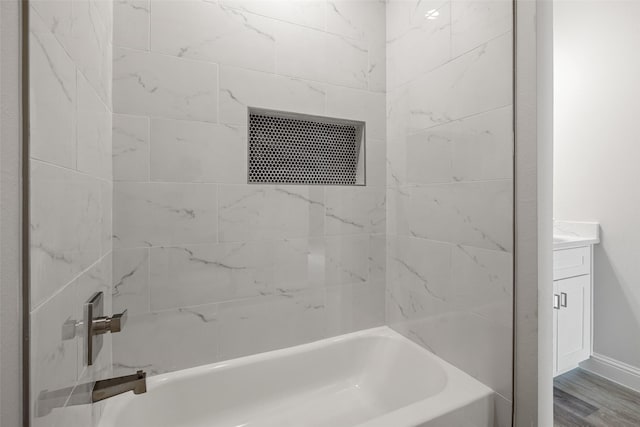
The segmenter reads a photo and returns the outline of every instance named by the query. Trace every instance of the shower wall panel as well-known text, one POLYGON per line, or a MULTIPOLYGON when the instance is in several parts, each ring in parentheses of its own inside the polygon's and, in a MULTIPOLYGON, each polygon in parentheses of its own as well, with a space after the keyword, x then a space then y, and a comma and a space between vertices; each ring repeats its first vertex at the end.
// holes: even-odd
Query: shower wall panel
POLYGON ((381 1, 299 1, 291 0, 151 1, 137 0, 116 2, 113 66, 114 125, 113 129, 114 221, 113 305, 115 310, 130 309, 131 318, 125 330, 114 338, 114 368, 118 374, 141 368, 155 374, 307 342, 346 332, 384 324, 384 297, 386 270, 385 2, 381 1), (367 186, 247 185, 247 110, 249 106, 366 121, 367 186))
POLYGON ((103 350, 93 366, 86 367, 81 329, 73 326, 82 320, 84 302, 97 290, 105 293, 105 308, 109 314, 111 309, 112 237, 111 225, 112 165, 111 141, 112 115, 111 99, 112 69, 112 2, 105 0, 44 1, 31 0, 29 9, 30 149, 30 199, 31 347, 30 351, 31 377, 31 426, 55 426, 83 427, 95 425, 100 416, 102 405, 73 405, 65 400, 71 396, 81 397, 82 385, 111 375, 111 338, 105 335, 103 350), (60 397, 53 401, 45 398, 56 393, 60 397))
POLYGON ((488 385, 498 393, 497 408, 501 424, 509 425, 512 394, 513 200, 512 53, 512 5, 510 0, 474 1, 457 0, 421 2, 390 0, 387 7, 387 155, 388 163, 387 186, 388 273, 386 299, 388 324, 392 327, 488 385))

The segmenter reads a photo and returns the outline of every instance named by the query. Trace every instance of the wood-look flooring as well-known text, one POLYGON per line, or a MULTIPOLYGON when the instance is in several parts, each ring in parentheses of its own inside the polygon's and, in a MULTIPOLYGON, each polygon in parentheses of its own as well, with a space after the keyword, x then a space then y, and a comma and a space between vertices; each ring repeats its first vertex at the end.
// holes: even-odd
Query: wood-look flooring
POLYGON ((577 368, 554 379, 554 427, 640 427, 640 394, 610 381, 581 369, 577 368))

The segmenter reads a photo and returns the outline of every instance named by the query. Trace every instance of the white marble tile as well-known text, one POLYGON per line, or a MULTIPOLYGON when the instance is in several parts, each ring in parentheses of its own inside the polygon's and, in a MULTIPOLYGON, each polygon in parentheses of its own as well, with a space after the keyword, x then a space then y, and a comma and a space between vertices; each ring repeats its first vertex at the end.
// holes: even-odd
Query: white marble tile
POLYGON ((513 247, 513 218, 512 209, 513 205, 512 180, 498 180, 469 183, 454 184, 454 214, 452 218, 452 241, 459 244, 511 252, 513 247))
POLYGON ((101 248, 101 181, 89 176, 32 160, 31 165, 30 225, 31 265, 31 306, 35 307, 100 258, 101 248))
POLYGON ((386 42, 384 39, 384 34, 382 34, 382 41, 369 41, 368 48, 368 90, 376 92, 386 92, 387 84, 387 57, 386 42))
POLYGON ((275 72, 276 26, 286 24, 235 8, 229 8, 218 2, 198 1, 191 0, 183 1, 168 0, 153 3, 153 11, 151 15, 151 47, 153 51, 186 58, 205 60, 222 64, 270 72, 275 72))
POLYGON ((46 393, 68 388, 69 394, 77 379, 78 361, 78 344, 79 338, 74 336, 74 325, 79 321, 82 314, 81 306, 77 306, 78 283, 74 281, 68 285, 47 302, 31 313, 30 361, 31 371, 31 413, 37 425, 51 425, 48 421, 57 417, 56 410, 47 414, 47 406, 46 393), (63 340, 64 334, 68 338, 63 340))
POLYGON ((147 115, 168 118, 217 122, 218 87, 218 70, 216 64, 195 61, 158 54, 122 48, 115 48, 113 61, 113 84, 114 112, 128 114, 147 115))
POLYGON ((296 25, 283 25, 276 27, 276 36, 277 40, 276 53, 277 73, 286 76, 317 81, 326 81, 328 68, 333 64, 327 64, 327 39, 333 36, 321 31, 296 25))
POLYGON ((406 150, 407 146, 406 141, 409 125, 409 95, 406 86, 398 89, 388 91, 386 95, 387 107, 386 124, 387 130, 386 147, 387 169, 387 186, 394 186, 405 185, 407 182, 406 150))
POLYGON ((451 2, 452 14, 451 20, 452 30, 451 36, 452 44, 452 54, 456 56, 468 51, 486 42, 511 30, 513 26, 513 6, 511 1, 507 0, 456 0, 451 2))
POLYGON ((445 3, 437 9, 433 9, 419 20, 415 19, 412 23, 397 35, 387 38, 387 82, 389 89, 397 87, 414 79, 447 62, 451 57, 450 43, 451 37, 451 31, 450 8, 449 3, 445 3))
POLYGON ((421 25, 427 20, 431 20, 434 11, 436 11, 449 1, 447 0, 390 0, 387 2, 386 15, 386 31, 388 39, 393 39, 406 32, 408 28, 421 25))
POLYGON ((325 279, 326 286, 346 285, 356 283, 364 283, 368 281, 370 265, 369 256, 370 236, 366 235, 331 236, 325 237, 326 254, 325 279))
POLYGON ((366 185, 373 187, 386 187, 387 173, 386 144, 385 139, 379 140, 371 138, 367 138, 365 146, 366 166, 366 185))
POLYGON ((151 310, 158 310, 225 301, 254 296, 267 295, 273 292, 274 255, 272 242, 245 242, 241 243, 233 243, 151 248, 150 275, 150 284, 151 310))
POLYGON ((395 304, 399 306, 399 313, 407 318, 418 318, 434 312, 441 311, 446 307, 451 296, 451 244, 410 237, 396 237, 389 239, 387 251, 388 255, 387 278, 390 290, 394 292, 393 299, 395 304))
POLYGON ((382 93, 378 93, 355 89, 351 89, 332 85, 326 85, 326 116, 362 121, 366 122, 366 137, 381 140, 386 139, 386 131, 385 118, 386 114, 385 95, 382 93))
POLYGON ((327 308, 328 336, 339 335, 359 330, 381 326, 385 324, 385 289, 384 282, 374 282, 358 284, 338 286, 327 288, 327 308))
POLYGON ((105 104, 111 108, 112 82, 112 20, 110 2, 87 0, 72 1, 72 14, 71 33, 70 37, 63 39, 63 43, 73 59, 76 65, 105 104))
POLYGON ((112 132, 113 138, 112 150, 113 160, 113 177, 115 181, 147 181, 149 178, 149 163, 150 154, 149 149, 150 131, 149 118, 140 116, 133 116, 127 115, 113 114, 113 128, 112 132))
POLYGON ((113 283, 112 290, 113 308, 114 312, 121 312, 126 308, 128 311, 129 315, 136 315, 150 312, 149 291, 149 248, 136 248, 134 249, 118 249, 113 252, 113 283))
POLYGON ((513 275, 513 257, 511 253, 459 245, 455 245, 452 249, 451 294, 452 300, 457 308, 475 313, 497 323, 507 326, 512 325, 513 275))
POLYGON ((324 187, 315 186, 220 185, 218 206, 219 212, 219 237, 221 242, 230 241, 240 241, 293 238, 300 237, 321 236, 324 228, 324 187))
MULTIPOLYGON (((325 286, 325 270, 328 263, 327 258, 325 241, 321 238, 314 238, 310 239, 288 239, 268 243, 275 257, 274 261, 273 294, 281 294, 316 286, 325 286)), ((263 255, 268 258, 267 254, 263 255)))
POLYGON ((405 333, 408 337, 430 349, 435 354, 487 385, 500 394, 507 397, 511 397, 512 365, 512 335, 511 328, 500 324, 489 321, 485 318, 465 311, 451 311, 447 313, 425 316, 415 321, 397 325, 397 328, 405 333))
POLYGON ((385 24, 385 0, 372 0, 368 1, 354 0, 329 0, 327 3, 327 20, 326 27, 327 31, 347 37, 362 40, 367 40, 372 38, 378 32, 384 33, 383 29, 385 24))
POLYGON ((452 137, 449 132, 441 130, 441 127, 435 127, 420 133, 410 135, 407 139, 406 144, 406 152, 407 180, 409 184, 426 184, 442 182, 451 182, 453 179, 453 167, 452 155, 453 157, 452 137))
MULTIPOLYGON (((76 71, 73 63, 54 35, 33 27, 32 27, 29 38, 29 55, 30 65, 29 69, 30 87, 30 153, 31 157, 74 169, 76 165, 76 71)), ((38 16, 33 13, 33 19, 38 20, 38 16)))
POLYGON ((287 22, 318 29, 325 29, 325 12, 326 2, 323 0, 299 0, 295 1, 285 0, 221 0, 222 5, 228 8, 239 9, 242 11, 264 16, 287 22))
POLYGON ((213 184, 142 183, 114 183, 114 247, 123 248, 202 243, 215 241, 217 234, 217 188, 213 184))
POLYGON ((369 248, 368 252, 369 268, 369 282, 383 282, 386 280, 387 268, 387 234, 374 234, 369 236, 369 248))
POLYGON ((112 251, 113 245, 113 183, 110 181, 101 181, 100 184, 101 197, 100 195, 101 211, 100 221, 101 227, 101 255, 103 256, 112 251))
POLYGON ((325 234, 332 235, 374 233, 381 233, 385 232, 386 210, 386 192, 384 188, 364 187, 327 187, 325 199, 326 204, 325 223, 325 234))
POLYGON ((465 117, 509 105, 512 101, 512 39, 510 34, 506 34, 420 77, 408 85, 409 103, 410 130, 414 132, 465 117))
MULTIPOLYGON (((113 42, 114 46, 131 48, 143 50, 149 50, 150 44, 149 39, 150 23, 150 0, 114 0, 113 5, 113 23, 114 27, 113 42)), ((155 2, 159 4, 164 2, 155 2)))
POLYGON ((82 75, 78 72, 77 82, 77 170, 107 180, 112 180, 112 115, 110 110, 103 102, 93 88, 82 75))
POLYGON ((29 11, 30 15, 29 20, 30 30, 38 29, 39 32, 46 30, 54 34, 60 40, 65 41, 70 37, 73 18, 72 7, 73 0, 34 0, 29 3, 30 7, 29 11))
POLYGON ((203 305, 201 306, 153 313, 130 317, 124 330, 113 336, 113 363, 114 375, 127 375, 139 369, 145 370, 149 376, 210 363, 218 362, 219 323, 217 316, 217 305, 203 305))
POLYGON ((325 105, 325 97, 326 91, 324 85, 319 83, 232 67, 220 67, 220 123, 247 125, 247 106, 257 107, 311 114, 323 114, 325 105))
POLYGON ((245 126, 222 125, 200 122, 151 119, 151 181, 189 182, 244 183, 247 179, 247 130, 245 126))
POLYGON ((220 334, 219 339, 220 359, 224 360, 318 340, 326 336, 326 306, 324 289, 318 289, 274 296, 260 297, 223 303, 219 305, 218 317, 220 334))
POLYGON ((513 138, 511 106, 501 108, 430 128, 407 137, 407 171, 409 183, 426 183, 508 179, 512 177, 513 138))
POLYGON ((366 89, 368 85, 367 81, 368 69, 368 56, 367 43, 363 41, 332 34, 301 26, 283 24, 276 27, 276 73, 292 77, 336 84, 351 87, 366 89))
POLYGON ((454 180, 461 181, 502 179, 512 179, 513 173, 514 134, 513 132, 512 105, 467 118, 454 123, 451 130, 453 145, 453 172, 454 180))
MULTIPOLYGON (((31 425, 34 427, 57 427, 80 426, 92 426, 92 405, 88 404, 83 404, 81 405, 69 405, 55 409, 44 417, 33 419, 31 425)), ((85 389, 83 390, 84 398, 88 394, 85 389)))
POLYGON ((325 38, 325 56, 326 82, 356 88, 367 89, 368 85, 369 66, 368 61, 368 46, 366 42, 348 38, 341 36, 327 35, 325 38))

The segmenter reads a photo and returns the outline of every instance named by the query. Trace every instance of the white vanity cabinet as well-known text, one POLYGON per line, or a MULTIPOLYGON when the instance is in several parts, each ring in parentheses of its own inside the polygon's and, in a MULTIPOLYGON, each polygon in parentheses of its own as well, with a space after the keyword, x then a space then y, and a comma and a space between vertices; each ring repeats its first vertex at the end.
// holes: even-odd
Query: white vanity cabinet
POLYGON ((591 353, 592 281, 591 267, 592 257, 592 245, 575 247, 567 247, 554 250, 553 317, 554 339, 554 375, 558 375, 577 367, 579 363, 589 358, 591 353))

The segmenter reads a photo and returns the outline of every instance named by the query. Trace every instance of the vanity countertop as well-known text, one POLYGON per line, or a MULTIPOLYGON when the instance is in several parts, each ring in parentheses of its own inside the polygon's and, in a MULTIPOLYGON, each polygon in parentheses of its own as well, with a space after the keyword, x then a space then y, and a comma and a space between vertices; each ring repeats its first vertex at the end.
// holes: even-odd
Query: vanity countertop
POLYGON ((559 221, 554 221, 553 245, 554 249, 561 249, 580 246, 594 245, 600 243, 599 230, 599 224, 594 222, 581 222, 559 221))

